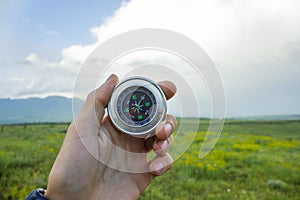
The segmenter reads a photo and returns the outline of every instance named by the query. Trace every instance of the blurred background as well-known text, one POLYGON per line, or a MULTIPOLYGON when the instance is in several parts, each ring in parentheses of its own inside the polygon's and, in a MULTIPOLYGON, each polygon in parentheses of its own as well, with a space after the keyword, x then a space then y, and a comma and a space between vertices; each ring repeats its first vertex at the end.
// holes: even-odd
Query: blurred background
MULTIPOLYGON (((224 128, 224 133, 214 151, 204 160, 198 161, 199 143, 202 142, 209 120, 201 121, 197 137, 190 149, 175 164, 174 170, 166 175, 175 182, 166 186, 164 177, 157 179, 156 186, 151 186, 141 198, 148 199, 299 199, 300 169, 299 165, 300 103, 300 2, 296 0, 126 0, 54 1, 22 0, 0 0, 0 125, 0 199, 23 199, 30 190, 39 187, 46 187, 48 173, 59 148, 68 124, 72 119, 72 102, 73 88, 78 73, 87 56, 100 44, 118 34, 138 28, 159 28, 172 30, 185 35, 200 45, 213 61, 223 80, 226 94, 226 122, 224 128), (39 141, 34 148, 31 144, 35 141, 39 141), (48 124, 31 124, 44 122, 48 124)), ((189 79, 188 73, 183 77, 189 79)))
POLYGON ((87 56, 102 42, 122 32, 140 28, 160 28, 172 30, 185 35, 195 41, 207 52, 222 76, 227 96, 227 117, 270 115, 281 115, 300 114, 299 98, 300 70, 299 66, 300 60, 300 15, 298 11, 300 4, 295 0, 261 0, 244 1, 232 0, 224 1, 218 0, 208 1, 156 0, 108 1, 102 0, 85 2, 64 0, 59 2, 53 1, 17 0, 2 0, 0 4, 1 19, 0 40, 0 77, 0 98, 7 98, 16 99, 20 98, 57 96, 72 97, 73 87, 78 72, 87 56))

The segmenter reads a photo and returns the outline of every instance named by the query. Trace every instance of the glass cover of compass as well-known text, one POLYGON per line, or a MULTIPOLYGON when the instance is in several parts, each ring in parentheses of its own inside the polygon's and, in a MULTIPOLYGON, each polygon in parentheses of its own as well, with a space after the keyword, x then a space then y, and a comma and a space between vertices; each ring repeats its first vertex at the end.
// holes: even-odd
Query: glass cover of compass
POLYGON ((160 87, 153 81, 149 79, 142 77, 131 77, 121 82, 115 87, 108 105, 108 113, 110 117, 112 122, 116 128, 125 133, 138 137, 145 137, 152 136, 156 127, 165 117, 167 109, 166 99, 164 94, 160 87))

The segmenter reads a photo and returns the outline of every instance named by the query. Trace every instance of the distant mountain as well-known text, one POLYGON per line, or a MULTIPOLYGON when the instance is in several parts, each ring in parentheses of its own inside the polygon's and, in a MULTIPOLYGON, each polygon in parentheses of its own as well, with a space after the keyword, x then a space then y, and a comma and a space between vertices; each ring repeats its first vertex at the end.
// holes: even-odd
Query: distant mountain
MULTIPOLYGON (((73 120, 72 103, 72 99, 67 98, 59 96, 52 96, 45 98, 39 98, 17 99, 0 99, 0 124, 12 124, 29 123, 58 122, 70 122, 73 120)), ((279 115, 261 116, 239 117, 231 117, 226 119, 239 120, 300 120, 300 115, 279 115)), ((84 101, 78 99, 74 99, 76 104, 76 108, 80 108, 84 101)))
POLYGON ((266 115, 256 116, 240 117, 236 117, 230 118, 228 119, 239 120, 300 120, 300 114, 292 114, 288 115, 266 115))
MULTIPOLYGON (((29 123, 52 122, 68 122, 72 121, 73 117, 72 110, 72 99, 67 98, 59 96, 51 96, 46 98, 39 98, 17 99, 0 99, 0 124, 10 124, 29 123)), ((83 103, 80 99, 75 99, 76 103, 82 104, 83 103)))

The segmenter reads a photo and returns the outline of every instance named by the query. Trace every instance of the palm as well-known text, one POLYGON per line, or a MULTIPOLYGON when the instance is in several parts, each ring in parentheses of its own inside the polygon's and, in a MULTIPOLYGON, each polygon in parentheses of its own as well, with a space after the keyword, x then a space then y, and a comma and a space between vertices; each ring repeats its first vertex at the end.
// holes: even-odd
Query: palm
POLYGON ((113 127, 111 125, 109 120, 104 120, 102 127, 98 131, 98 135, 94 137, 76 137, 72 138, 71 136, 76 134, 72 133, 74 124, 72 124, 67 135, 59 155, 52 169, 49 179, 49 183, 54 182, 55 188, 48 188, 48 190, 58 189, 66 193, 69 189, 72 196, 68 195, 68 199, 76 199, 81 196, 81 199, 107 199, 103 197, 107 194, 111 200, 114 193, 117 197, 121 195, 125 199, 126 194, 130 200, 136 198, 144 190, 151 181, 153 177, 152 174, 146 171, 143 173, 129 173, 125 171, 126 169, 130 170, 131 169, 129 160, 135 160, 134 164, 138 164, 143 167, 147 166, 146 154, 142 154, 138 161, 136 158, 130 158, 130 150, 135 151, 140 149, 144 149, 144 143, 143 139, 139 139, 128 136, 119 132, 113 127), (107 143, 107 137, 111 137, 111 141, 120 147, 129 147, 128 154, 125 150, 123 156, 120 156, 120 152, 115 150, 116 147, 110 143, 107 143), (87 194, 92 195, 88 198, 80 194, 87 194), (89 145, 88 149, 84 144, 88 143, 89 145), (111 158, 116 158, 119 157, 113 162, 111 158), (113 169, 117 167, 122 168, 123 169, 113 169), (107 136, 108 130, 111 135, 107 136), (97 157, 94 156, 98 153, 97 157))
POLYGON ((122 199, 136 199, 143 190, 149 185, 153 178, 153 175, 149 171, 144 139, 136 138, 120 132, 113 127, 107 116, 103 121, 98 137, 98 144, 99 152, 107 152, 108 154, 100 158, 102 163, 99 169, 102 175, 99 187, 105 189, 109 195, 109 199, 114 199, 111 194, 115 194, 115 198, 122 196, 122 199), (110 138, 108 143, 104 138, 110 138), (119 158, 117 159, 110 159, 112 158, 119 158))

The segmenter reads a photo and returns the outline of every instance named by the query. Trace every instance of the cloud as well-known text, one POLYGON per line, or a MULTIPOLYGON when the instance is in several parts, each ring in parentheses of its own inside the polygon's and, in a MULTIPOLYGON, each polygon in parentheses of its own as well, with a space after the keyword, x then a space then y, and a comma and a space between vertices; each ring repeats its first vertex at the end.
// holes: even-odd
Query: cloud
POLYGON ((60 66, 71 69, 73 71, 74 71, 78 72, 81 66, 84 62, 88 56, 88 55, 92 53, 92 51, 96 48, 97 44, 93 44, 89 45, 73 45, 62 50, 62 58, 59 64, 60 66))
MULTIPOLYGON (((226 82, 232 87, 236 87, 236 83, 232 76, 236 77, 239 82, 243 80, 245 85, 249 87, 253 84, 252 79, 248 80, 251 76, 261 72, 269 72, 271 81, 275 82, 279 79, 290 79, 293 74, 297 71, 296 67, 289 62, 294 59, 297 64, 299 62, 291 46, 299 46, 300 42, 300 15, 297 9, 300 5, 299 1, 293 0, 266 0, 262 2, 258 0, 246 1, 231 0, 227 1, 214 0, 210 1, 196 0, 187 1, 177 0, 173 1, 169 0, 162 1, 156 0, 151 1, 143 0, 132 0, 125 4, 115 12, 114 16, 107 19, 105 23, 100 26, 94 27, 90 30, 96 39, 96 45, 117 34, 134 29, 151 27, 168 29, 176 31, 189 37, 195 41, 204 48, 223 74, 226 82), (287 66, 289 69, 285 77, 282 77, 282 70, 286 70, 287 66), (240 79, 234 75, 239 74, 240 79)), ((79 55, 81 62, 88 55, 86 49, 87 48, 96 46, 91 45, 66 48, 65 51, 73 52, 72 55, 79 55)), ((259 86, 265 80, 260 80, 255 83, 259 86)))
POLYGON ((91 28, 91 32, 99 44, 119 33, 139 28, 160 28, 173 30, 188 36, 204 48, 215 63, 223 78, 228 99, 227 108, 228 116, 266 114, 299 113, 300 109, 298 104, 300 92, 295 90, 295 86, 300 84, 299 56, 300 36, 300 14, 298 10, 300 2, 296 0, 249 0, 245 1, 233 0, 224 1, 218 0, 205 1, 201 0, 192 0, 188 1, 178 0, 154 0, 150 1, 144 0, 132 0, 125 4, 115 12, 114 16, 108 18, 104 24, 91 28), (264 106, 270 102, 272 106, 264 106), (290 102, 289 106, 285 102, 290 102))
POLYGON ((297 11, 298 1, 272 0, 258 1, 260 0, 248 1, 241 1, 237 0, 225 1, 215 0, 209 1, 197 0, 185 1, 179 0, 175 1, 167 0, 163 1, 155 0, 151 1, 141 0, 132 0, 116 11, 114 17, 108 19, 105 24, 91 29, 92 34, 96 37, 98 42, 102 42, 107 39, 118 33, 138 28, 154 27, 174 30, 184 34, 191 38, 207 50, 208 54, 213 57, 216 62, 229 62, 235 66, 246 63, 252 63, 284 57, 288 52, 285 45, 289 42, 299 42, 300 22, 300 16, 297 11))
POLYGON ((120 33, 134 29, 143 28, 158 28, 169 29, 184 34, 202 46, 215 63, 223 78, 228 99, 228 115, 275 114, 300 112, 298 104, 300 94, 299 90, 295 91, 295 86, 300 84, 299 58, 300 34, 300 14, 299 10, 300 2, 296 0, 247 0, 243 1, 237 0, 212 0, 208 1, 202 0, 191 0, 187 1, 181 0, 132 0, 125 3, 110 17, 102 24, 91 28, 90 32, 96 40, 93 44, 76 44, 62 49, 62 59, 55 63, 40 58, 35 54, 29 54, 25 61, 37 67, 44 67, 48 73, 46 77, 52 77, 53 81, 47 80, 47 84, 43 85, 38 75, 45 78, 46 74, 39 73, 36 74, 34 83, 29 82, 30 90, 39 89, 33 85, 42 86, 38 92, 46 91, 51 88, 51 91, 66 91, 71 92, 71 81, 75 80, 75 75, 86 58, 97 46, 106 40, 120 33), (272 102, 273 107, 262 106, 267 102, 272 102), (280 105, 280 109, 273 108, 275 104, 280 105), (284 103, 289 102, 289 107, 284 103), (281 98, 284 94, 286 98, 281 98))
POLYGON ((0 79, 0 84, 6 86, 0 88, 1 98, 25 98, 34 96, 39 97, 45 97, 51 95, 61 95, 69 97, 72 97, 72 91, 74 83, 76 79, 76 70, 71 68, 80 68, 74 64, 66 67, 58 62, 51 62, 46 58, 42 58, 34 53, 30 53, 24 60, 24 61, 11 66, 3 71, 2 67, 0 71, 4 73, 2 75, 2 79, 0 79))

